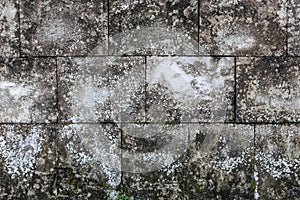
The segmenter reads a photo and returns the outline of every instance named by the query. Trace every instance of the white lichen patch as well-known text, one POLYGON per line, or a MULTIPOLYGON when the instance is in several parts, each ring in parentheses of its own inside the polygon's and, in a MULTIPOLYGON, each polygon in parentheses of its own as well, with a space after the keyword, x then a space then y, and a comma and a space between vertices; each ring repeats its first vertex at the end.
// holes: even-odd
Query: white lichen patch
MULTIPOLYGON (((77 72, 73 74, 65 74, 60 78, 67 82, 68 91, 61 91, 62 94, 67 93, 66 97, 63 99, 68 103, 71 114, 67 120, 75 122, 93 122, 109 120, 119 121, 131 119, 130 113, 126 110, 132 109, 133 99, 137 99, 136 102, 143 98, 143 94, 145 78, 145 71, 144 60, 138 57, 132 58, 109 57, 105 58, 80 58, 72 59, 75 68, 77 68, 77 72)), ((143 116, 143 110, 141 110, 141 116, 143 116)))
POLYGON ((222 120, 226 117, 227 105, 226 95, 233 89, 232 80, 233 82, 233 69, 232 71, 233 61, 231 58, 222 58, 217 61, 210 57, 203 58, 189 57, 151 57, 148 62, 147 73, 147 81, 149 90, 154 90, 158 89, 162 86, 166 87, 172 97, 176 102, 179 108, 185 111, 188 114, 183 116, 183 121, 192 121, 199 120, 201 116, 199 110, 194 108, 199 108, 206 103, 208 103, 212 109, 218 110, 213 117, 217 120, 222 120))
POLYGON ((91 81, 85 81, 81 79, 76 81, 74 86, 70 92, 69 93, 71 97, 72 95, 71 104, 73 107, 74 112, 77 108, 81 110, 75 114, 70 120, 73 121, 78 121, 82 120, 87 121, 97 121, 97 118, 96 111, 98 107, 104 106, 105 102, 109 101, 112 93, 114 91, 108 88, 101 88, 97 87, 97 85, 91 81))
POLYGON ((42 136, 42 132, 39 127, 35 127, 31 128, 30 132, 26 135, 21 134, 14 131, 14 125, 7 125, 8 130, 5 134, 0 136, 0 154, 4 159, 5 164, 4 164, 6 168, 8 173, 14 178, 17 176, 26 174, 33 170, 34 170, 37 156, 42 150, 42 145, 44 141, 41 136, 42 136))
POLYGON ((256 45, 256 40, 249 30, 243 27, 235 27, 225 26, 224 24, 224 27, 220 29, 217 33, 216 41, 218 46, 221 53, 222 54, 229 54, 244 50, 250 49, 256 45))
POLYGON ((257 170, 257 166, 255 164, 254 167, 254 174, 255 188, 254 195, 254 199, 259 199, 260 197, 258 190, 259 184, 260 184, 259 181, 259 175, 257 170))
POLYGON ((24 122, 31 118, 31 109, 34 103, 33 96, 38 94, 37 90, 34 86, 21 83, 18 83, 6 81, 1 81, 0 84, 0 101, 2 105, 0 109, 0 115, 1 121, 6 122, 6 121, 13 122, 24 122))
POLYGON ((109 140, 107 136, 104 132, 100 125, 91 125, 93 124, 85 125, 81 124, 72 125, 64 126, 60 131, 60 141, 63 143, 68 155, 66 162, 72 163, 76 163, 76 165, 87 166, 92 166, 92 171, 87 173, 104 174, 107 179, 106 182, 109 185, 115 187, 119 185, 121 181, 120 170, 121 172, 121 165, 120 154, 121 150, 117 146, 117 140, 109 140))
POLYGON ((300 98, 299 93, 300 95, 300 89, 296 88, 291 92, 289 87, 285 86, 289 83, 286 83, 286 85, 271 86, 269 87, 267 92, 263 93, 264 92, 257 93, 255 94, 254 103, 258 106, 263 106, 267 105, 273 108, 284 110, 288 109, 293 110, 300 110, 300 98), (283 89, 283 87, 285 88, 287 89, 283 89), (290 94, 292 93, 293 95, 290 94))
POLYGON ((82 35, 80 27, 76 26, 76 21, 66 21, 63 16, 55 16, 56 18, 51 19, 48 21, 44 21, 41 26, 37 31, 37 35, 36 33, 37 40, 41 42, 46 45, 47 44, 56 44, 60 46, 66 45, 66 42, 72 41, 77 42, 82 40, 82 35))
POLYGON ((299 143, 300 136, 299 127, 293 126, 263 125, 265 126, 257 126, 257 142, 258 149, 255 156, 256 163, 260 170, 265 172, 276 179, 293 176, 300 167, 300 156, 299 152, 300 148, 299 143))
POLYGON ((124 135, 129 135, 133 137, 146 139, 150 140, 151 136, 157 137, 157 140, 156 144, 160 142, 158 140, 166 140, 164 144, 160 145, 157 147, 154 145, 150 147, 145 144, 144 148, 149 150, 145 152, 140 152, 139 150, 135 149, 128 150, 124 149, 122 151, 122 156, 123 160, 122 171, 134 173, 145 173, 161 169, 172 164, 182 155, 187 151, 189 145, 188 142, 188 125, 169 126, 165 125, 158 125, 150 124, 152 125, 139 126, 131 124, 123 124, 122 129, 124 135))
POLYGON ((300 167, 300 159, 298 158, 290 160, 291 159, 285 158, 286 157, 276 159, 272 154, 267 154, 257 153, 255 157, 256 161, 259 163, 260 167, 274 178, 276 178, 276 179, 289 176, 294 173, 294 171, 298 170, 300 167))
POLYGON ((14 49, 13 45, 15 45, 18 43, 18 39, 16 34, 18 29, 18 25, 16 15, 17 17, 17 10, 15 1, 9 0, 5 0, 7 1, 1 1, 0 4, 0 40, 1 44, 0 49, 0 55, 3 56, 13 56, 17 55, 17 49, 14 49))
POLYGON ((237 126, 220 124, 211 124, 209 125, 196 125, 190 126, 191 133, 189 138, 193 141, 197 138, 196 135, 202 135, 204 138, 200 146, 197 146, 197 150, 192 153, 191 162, 197 162, 198 160, 209 163, 213 167, 217 169, 225 171, 230 173, 242 165, 249 165, 246 163, 250 163, 253 156, 253 148, 254 132, 253 127, 240 125, 237 126))
POLYGON ((221 75, 222 71, 231 66, 225 65, 221 65, 215 66, 212 62, 212 58, 206 58, 202 59, 190 57, 170 57, 164 58, 160 57, 154 57, 149 60, 151 67, 147 74, 148 78, 147 84, 148 83, 153 85, 159 83, 164 84, 170 89, 174 96, 176 100, 183 101, 189 101, 193 98, 198 98, 211 100, 213 98, 209 95, 215 91, 225 86, 225 81, 227 77, 221 75), (197 69, 200 71, 193 71, 191 70, 187 72, 184 67, 184 65, 190 65, 195 68, 199 67, 199 62, 202 69, 197 69))
MULTIPOLYGON (((149 54, 150 51, 154 55, 172 55, 176 54, 187 55, 195 55, 198 51, 197 42, 193 39, 186 33, 182 30, 172 30, 162 23, 163 24, 154 24, 153 27, 138 27, 132 30, 125 30, 121 33, 116 34, 109 38, 109 42, 110 46, 109 53, 117 55, 133 55, 137 53, 140 54, 149 54)), ((103 45, 97 45, 101 48, 95 48, 92 54, 102 53, 100 50, 103 45)))
POLYGON ((234 172, 234 170, 239 169, 237 168, 241 165, 244 165, 251 160, 249 160, 249 154, 251 154, 251 148, 248 148, 247 151, 248 152, 242 151, 241 155, 240 155, 236 157, 231 157, 227 154, 229 153, 223 152, 224 153, 220 156, 224 157, 224 159, 218 160, 214 160, 210 161, 210 164, 218 169, 220 169, 230 173, 234 172))
POLYGON ((220 1, 221 2, 217 5, 220 6, 225 6, 225 7, 229 6, 233 6, 239 3, 240 2, 242 1, 240 0, 224 0, 220 1))
MULTIPOLYGON (((16 16, 17 10, 14 3, 12 1, 8 0, 0 4, 1 7, 0 20, 6 19, 8 24, 9 24, 10 30, 9 30, 12 34, 14 30, 14 29, 17 25, 16 21, 14 20, 16 16)), ((1 34, 3 34, 2 32, 1 34)))

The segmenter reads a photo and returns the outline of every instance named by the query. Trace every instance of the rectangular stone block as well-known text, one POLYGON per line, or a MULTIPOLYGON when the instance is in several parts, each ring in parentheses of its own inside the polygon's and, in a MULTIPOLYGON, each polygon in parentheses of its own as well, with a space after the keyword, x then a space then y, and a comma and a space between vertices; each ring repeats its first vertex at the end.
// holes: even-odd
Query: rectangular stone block
POLYGON ((189 125, 187 124, 174 125, 156 124, 135 125, 133 124, 122 124, 122 168, 123 174, 122 178, 123 192, 133 199, 188 199, 189 192, 188 183, 189 185, 188 174, 189 170, 188 159, 189 137, 188 139, 189 129, 189 125))
POLYGON ((182 156, 186 152, 189 147, 189 140, 188 136, 189 130, 189 124, 179 124, 181 125, 169 124, 169 125, 161 123, 137 124, 126 123, 128 124, 122 124, 122 171, 126 172, 137 173, 146 173, 158 170, 170 165, 182 156))
POLYGON ((0 56, 3 57, 18 57, 19 55, 20 48, 19 31, 19 1, 17 0, 2 0, 0 4, 0 56))
POLYGON ((112 55, 198 55, 198 0, 184 0, 178 1, 174 0, 166 1, 144 0, 113 0, 109 2, 109 54, 112 55))
POLYGON ((274 57, 264 57, 254 58, 248 57, 250 58, 237 58, 237 121, 244 122, 300 122, 300 92, 299 88, 300 78, 299 74, 300 66, 300 58, 274 57))
POLYGON ((65 198, 72 196, 81 199, 110 199, 114 192, 121 183, 121 129, 119 124, 106 124, 61 124, 58 128, 58 138, 57 142, 58 150, 58 160, 56 172, 57 174, 57 178, 56 187, 59 188, 59 192, 58 197, 65 198))
POLYGON ((255 144, 256 148, 255 159, 255 169, 254 176, 255 174, 256 199, 296 199, 299 197, 300 187, 300 182, 299 178, 300 174, 300 130, 299 126, 291 125, 257 125, 255 133, 255 144))
POLYGON ((265 1, 247 0, 240 1, 226 0, 215 0, 211 1, 206 0, 201 1, 200 10, 200 30, 199 34, 200 42, 200 55, 240 55, 259 56, 263 55, 268 56, 274 55, 277 56, 284 55, 286 50, 286 25, 287 17, 286 8, 287 4, 286 0, 265 1))
POLYGON ((146 112, 146 120, 152 122, 173 122, 177 123, 182 122, 223 122, 232 121, 234 117, 233 108, 234 86, 234 58, 197 57, 149 57, 147 60, 147 66, 146 77, 147 81, 146 112))
POLYGON ((254 190, 253 188, 254 178, 253 174, 254 170, 254 127, 249 125, 215 124, 202 124, 200 125, 190 125, 190 134, 191 146, 189 152, 189 183, 190 199, 254 199, 254 190))
POLYGON ((60 119, 63 122, 104 122, 108 121, 121 122, 131 122, 144 121, 145 77, 145 63, 144 58, 140 57, 90 57, 88 58, 60 58, 58 62, 59 95, 60 119))
POLYGON ((48 125, 0 125, 0 199, 52 199, 55 197, 52 192, 52 189, 55 181, 54 170, 56 163, 57 156, 56 141, 56 134, 55 127, 48 125))
POLYGON ((21 51, 22 55, 33 56, 52 56, 75 55, 90 55, 94 51, 96 47, 101 54, 107 55, 107 36, 108 32, 107 11, 107 2, 103 0, 87 0, 83 1, 77 0, 71 1, 49 0, 51 1, 33 0, 21 0, 21 16, 20 20, 21 24, 21 36, 22 46, 21 51))
POLYGON ((56 73, 56 60, 51 58, 17 58, 13 59, 0 59, 0 101, 1 105, 0 110, 0 123, 43 123, 56 122, 57 118, 57 97, 56 92, 57 88, 56 73))

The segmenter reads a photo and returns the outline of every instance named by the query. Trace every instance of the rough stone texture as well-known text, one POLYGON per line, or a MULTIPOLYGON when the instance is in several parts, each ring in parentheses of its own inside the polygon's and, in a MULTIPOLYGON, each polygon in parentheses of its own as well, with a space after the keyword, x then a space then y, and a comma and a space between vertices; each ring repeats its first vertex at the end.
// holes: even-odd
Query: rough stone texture
POLYGON ((19 56, 19 28, 18 19, 19 13, 18 11, 19 7, 18 0, 2 0, 0 4, 0 56, 3 57, 15 57, 19 56))
POLYGON ((261 125, 256 127, 256 131, 255 144, 256 148, 255 161, 255 171, 257 192, 255 197, 262 199, 299 199, 300 189, 300 178, 299 180, 300 172, 300 130, 299 126, 289 125, 290 126, 272 125, 261 125))
POLYGON ((56 122, 57 118, 57 104, 56 91, 57 87, 56 74, 56 63, 55 59, 47 58, 24 59, 20 58, 13 59, 0 59, 0 101, 1 105, 0 110, 0 122, 5 123, 35 123, 56 122))
POLYGON ((103 0, 83 0, 85 1, 75 0, 71 1, 65 0, 52 0, 48 1, 40 0, 21 0, 21 34, 22 46, 21 51, 22 55, 39 56, 50 56, 73 55, 86 55, 100 43, 104 51, 103 54, 107 54, 107 42, 102 42, 107 40, 107 3, 103 0))
POLYGON ((300 92, 299 88, 300 80, 300 59, 298 58, 276 57, 278 58, 270 57, 249 58, 237 58, 237 120, 243 122, 300 122, 300 92))
POLYGON ((56 133, 54 127, 46 125, 0 125, 0 153, 1 157, 0 162, 0 199, 51 199, 52 196, 51 189, 54 185, 54 169, 57 157, 56 152, 56 133))
POLYGON ((188 169, 187 156, 182 156, 178 160, 166 167, 162 169, 151 172, 138 174, 124 173, 122 178, 123 184, 123 192, 129 196, 133 199, 188 199, 189 195, 188 184, 189 186, 188 177, 188 169))
POLYGON ((263 55, 268 56, 273 55, 280 56, 285 54, 286 46, 286 23, 287 19, 286 8, 286 0, 263 1, 247 0, 215 0, 211 1, 206 0, 201 1, 200 12, 200 54, 227 55, 263 55))
POLYGON ((253 173, 254 169, 253 165, 254 159, 254 130, 253 126, 246 125, 218 124, 203 124, 190 126, 190 136, 192 143, 190 148, 189 173, 189 181, 190 199, 253 199, 254 195, 254 190, 253 186, 254 178, 253 173))
POLYGON ((122 180, 122 184, 123 192, 127 194, 134 199, 188 199, 189 192, 188 187, 188 166, 189 124, 172 125, 156 124, 137 125, 133 124, 122 124, 122 169, 123 173, 122 180))
POLYGON ((299 0, 98 0, 1 0, 0 8, 0 199, 58 199, 116 200, 141 199, 186 199, 190 200, 213 199, 300 199, 300 138, 299 43, 299 0))
POLYGON ((75 196, 80 199, 113 199, 118 185, 121 183, 121 132, 120 125, 114 124, 67 124, 59 127, 58 144, 57 185, 57 193, 58 197, 64 197, 75 196))
POLYGON ((300 1, 298 0, 289 0, 288 3, 288 54, 291 55, 295 56, 299 56, 300 46, 300 1))
POLYGON ((146 120, 153 122, 204 122, 202 121, 219 122, 232 121, 234 116, 233 111, 234 77, 234 58, 192 57, 150 57, 147 61, 147 89, 146 112, 146 120))
POLYGON ((137 173, 145 173, 158 170, 164 167, 168 166, 174 162, 188 149, 189 145, 189 141, 188 132, 189 134, 188 124, 182 124, 178 125, 174 124, 170 125, 162 124, 122 124, 122 171, 126 172, 137 173))
POLYGON ((198 54, 198 49, 197 44, 198 38, 197 34, 198 30, 198 2, 195 0, 183 0, 179 1, 175 0, 132 0, 113 0, 109 2, 109 21, 110 25, 109 30, 109 53, 115 55, 125 54, 128 55, 138 54, 149 55, 167 55, 171 54, 184 55, 193 55, 198 54))
POLYGON ((144 121, 144 102, 145 96, 144 92, 145 86, 145 62, 143 57, 94 57, 92 58, 61 58, 58 63, 59 91, 60 120, 66 122, 70 121, 75 122, 98 122, 111 121, 118 122, 123 121, 127 122, 140 121, 144 121))

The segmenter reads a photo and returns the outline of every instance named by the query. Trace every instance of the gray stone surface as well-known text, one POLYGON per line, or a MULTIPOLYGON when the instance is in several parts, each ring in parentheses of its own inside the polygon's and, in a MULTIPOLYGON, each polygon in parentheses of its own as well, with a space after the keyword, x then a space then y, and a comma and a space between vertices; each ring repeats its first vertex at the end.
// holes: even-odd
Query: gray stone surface
POLYGON ((187 155, 181 157, 177 161, 162 169, 147 173, 137 174, 123 173, 123 179, 122 177, 123 185, 123 192, 129 196, 133 199, 189 199, 189 191, 188 184, 189 186, 188 177, 188 170, 187 155))
POLYGON ((43 123, 56 122, 57 118, 57 101, 56 92, 57 88, 56 73, 56 60, 51 58, 17 58, 13 59, 0 59, 0 101, 1 105, 0 110, 0 123, 43 123))
POLYGON ((146 110, 146 120, 152 122, 219 122, 232 121, 234 116, 233 111, 234 81, 234 58, 194 57, 149 57, 147 60, 147 69, 146 73, 147 85, 146 110))
POLYGON ((241 122, 300 122, 300 102, 299 93, 300 95, 299 86, 300 80, 299 75, 300 65, 299 58, 285 57, 260 57, 258 58, 252 57, 246 58, 237 58, 237 120, 241 122))
POLYGON ((109 53, 115 55, 132 55, 136 54, 151 55, 194 55, 198 54, 198 49, 197 44, 198 38, 197 34, 198 30, 198 2, 195 0, 183 0, 179 1, 175 0, 161 0, 157 1, 153 0, 113 0, 109 2, 109 20, 110 24, 109 31, 109 53))
POLYGON ((152 124, 148 124, 146 125, 123 125, 122 128, 124 134, 122 136, 122 168, 123 174, 122 178, 123 190, 126 194, 134 199, 188 199, 189 192, 188 185, 188 172, 189 167, 188 162, 189 126, 188 124, 174 125, 152 124))
POLYGON ((50 199, 54 196, 51 192, 51 188, 54 187, 55 182, 54 169, 56 162, 57 155, 56 146, 56 136, 55 127, 46 125, 0 125, 0 152, 1 156, 0 163, 0 195, 0 199, 50 199))
POLYGON ((203 124, 190 126, 190 137, 192 141, 189 152, 189 181, 190 199, 253 199, 254 195, 253 183, 254 181, 254 145, 254 127, 249 125, 215 124, 203 124))
POLYGON ((238 0, 217 0, 209 1, 205 0, 200 2, 200 50, 199 54, 226 55, 260 55, 269 56, 273 55, 280 56, 285 54, 286 46, 286 23, 287 19, 286 6, 287 5, 286 0, 264 1, 246 0, 242 1, 238 0))
POLYGON ((122 171, 126 172, 137 173, 145 173, 153 171, 159 170, 170 165, 182 156, 189 147, 189 124, 170 124, 168 125, 160 123, 155 124, 122 124, 122 171))
POLYGON ((118 0, 1 0, 0 5, 0 200, 31 199, 82 200, 185 199, 189 200, 212 199, 300 199, 300 137, 299 133, 300 111, 299 5, 299 0, 118 0))
POLYGON ((144 121, 145 77, 145 60, 141 57, 92 57, 90 58, 60 58, 58 62, 59 97, 60 115, 60 121, 66 122, 70 121, 75 122, 103 122, 107 121, 122 122, 129 122, 144 121))
POLYGON ((21 6, 20 18, 21 26, 21 34, 22 46, 21 51, 22 55, 35 56, 50 56, 73 55, 86 55, 100 43, 103 45, 103 49, 106 50, 103 54, 107 54, 107 43, 102 42, 106 40, 108 31, 107 28, 107 3, 103 0, 90 0, 84 1, 76 0, 72 1, 64 0, 63 1, 57 0, 44 1, 36 0, 21 0, 21 6))
POLYGON ((300 44, 300 1, 298 0, 289 0, 288 3, 288 54, 294 56, 299 56, 300 44))
POLYGON ((115 191, 121 182, 121 132, 120 125, 114 124, 66 124, 58 127, 58 139, 57 143, 58 149, 57 175, 56 188, 58 197, 69 197, 70 195, 80 199, 110 199, 114 197, 115 191))
POLYGON ((300 183, 299 179, 300 173, 300 130, 299 126, 291 125, 282 126, 280 125, 259 125, 256 128, 255 147, 256 145, 255 162, 255 178, 257 190, 256 191, 256 197, 263 199, 298 199, 300 191, 300 183))
POLYGON ((19 1, 15 0, 2 0, 0 4, 0 45, 0 56, 3 57, 15 57, 19 56, 19 25, 18 21, 19 11, 19 1))

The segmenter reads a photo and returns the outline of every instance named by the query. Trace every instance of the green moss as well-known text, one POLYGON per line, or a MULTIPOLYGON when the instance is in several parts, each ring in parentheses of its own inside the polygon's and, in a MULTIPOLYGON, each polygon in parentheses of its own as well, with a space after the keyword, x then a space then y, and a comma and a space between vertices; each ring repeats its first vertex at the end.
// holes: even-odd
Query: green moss
POLYGON ((72 124, 74 124, 74 123, 70 121, 71 122, 61 122, 60 125, 65 126, 72 124))
POLYGON ((257 184, 255 180, 252 184, 252 189, 255 190, 257 186, 257 184))
POLYGON ((157 200, 158 198, 157 190, 156 192, 155 190, 151 199, 153 200, 157 200))
POLYGON ((193 185, 193 186, 197 193, 201 193, 201 189, 199 185, 196 183, 194 184, 193 185))
POLYGON ((130 197, 125 194, 120 194, 117 196, 117 200, 130 200, 130 197))
POLYGON ((216 196, 217 195, 213 193, 209 193, 207 196, 210 198, 212 198, 216 196))
POLYGON ((76 196, 80 194, 78 193, 80 193, 78 189, 74 189, 73 191, 72 189, 72 194, 76 196))

